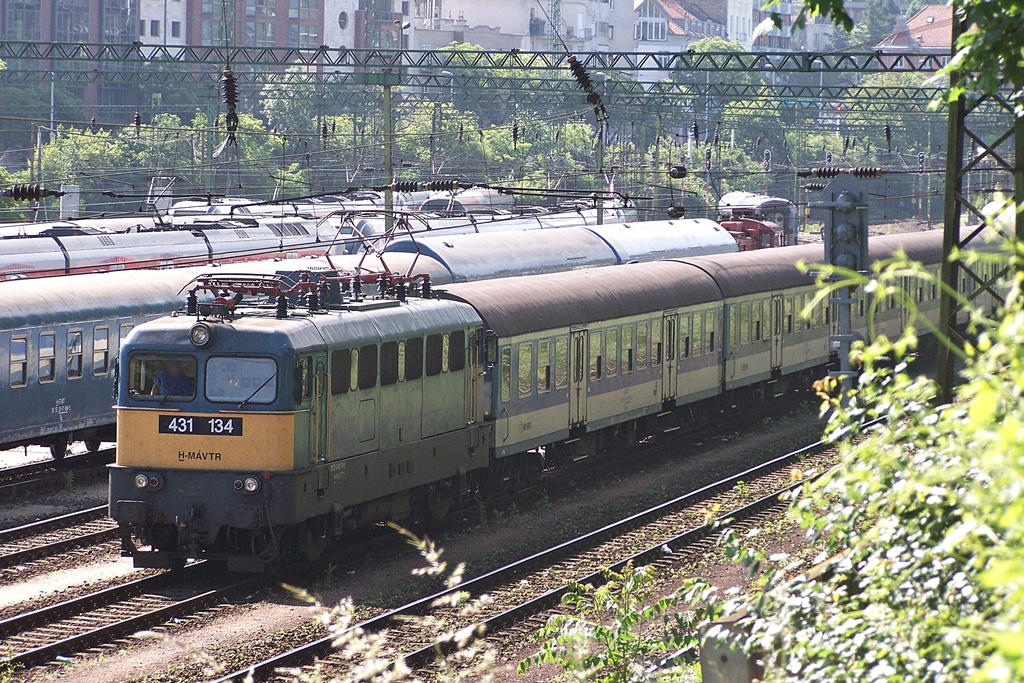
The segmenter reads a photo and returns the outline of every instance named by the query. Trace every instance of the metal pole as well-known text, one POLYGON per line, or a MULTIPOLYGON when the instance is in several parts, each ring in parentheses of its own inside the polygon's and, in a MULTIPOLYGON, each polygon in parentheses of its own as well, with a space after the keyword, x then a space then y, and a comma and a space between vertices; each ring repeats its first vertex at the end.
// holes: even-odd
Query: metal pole
MULTIPOLYGON (((656 113, 655 142, 655 148, 653 160, 654 171, 653 176, 654 180, 653 185, 653 206, 656 211, 659 205, 660 173, 661 168, 660 155, 661 133, 661 113, 656 113)), ((652 218, 649 215, 648 219, 652 218)))
POLYGON ((385 159, 385 180, 387 187, 384 192, 385 204, 385 231, 390 235, 394 220, 393 216, 394 200, 393 191, 390 186, 394 183, 393 170, 393 140, 392 128, 393 124, 392 117, 392 94, 391 85, 385 81, 384 87, 384 133, 386 142, 385 159))
POLYGON ((597 219, 597 224, 600 225, 604 223, 604 204, 603 200, 604 184, 603 170, 604 162, 604 150, 605 122, 599 119, 598 124, 597 157, 598 194, 596 199, 597 219))
POLYGON ((50 74, 51 79, 50 98, 50 117, 49 138, 49 142, 53 143, 55 139, 55 72, 51 71, 50 74))
MULTIPOLYGON (((1014 188, 1015 234, 1018 244, 1024 243, 1024 116, 1016 115, 1014 122, 1014 188)), ((1024 264, 1017 262, 1016 267, 1021 270, 1024 264)))

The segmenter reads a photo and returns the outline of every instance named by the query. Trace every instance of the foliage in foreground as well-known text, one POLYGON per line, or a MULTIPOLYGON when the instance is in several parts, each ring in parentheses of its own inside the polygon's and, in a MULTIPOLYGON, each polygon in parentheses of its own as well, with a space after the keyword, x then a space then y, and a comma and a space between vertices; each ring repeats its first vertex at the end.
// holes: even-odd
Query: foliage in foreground
MULTIPOLYGON (((848 404, 842 403, 835 385, 822 384, 823 410, 831 412, 829 435, 841 443, 842 463, 827 476, 806 487, 791 510, 811 538, 825 547, 818 570, 793 581, 782 562, 769 562, 753 553, 743 559, 753 569, 768 569, 760 576, 761 592, 726 604, 726 612, 748 611, 742 622, 750 636, 738 637, 714 629, 711 633, 763 658, 766 681, 1008 681, 1024 678, 1024 431, 1024 315, 1020 276, 1011 285, 1006 309, 993 322, 973 315, 977 341, 967 347, 964 381, 951 405, 935 406, 936 384, 923 377, 913 377, 899 358, 916 344, 912 327, 895 343, 882 339, 855 352, 864 372, 848 404), (885 416, 888 426, 866 430, 857 444, 845 439, 859 421, 885 416)), ((874 278, 861 284, 883 296, 896 293, 901 277, 931 277, 903 264, 879 264, 874 278)))

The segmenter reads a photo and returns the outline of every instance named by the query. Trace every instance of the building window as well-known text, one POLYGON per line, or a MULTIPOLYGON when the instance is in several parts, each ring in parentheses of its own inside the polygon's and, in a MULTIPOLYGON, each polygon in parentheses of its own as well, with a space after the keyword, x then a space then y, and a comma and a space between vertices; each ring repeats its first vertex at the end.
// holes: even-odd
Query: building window
POLYGON ((130 43, 135 39, 132 34, 135 18, 137 14, 134 3, 125 3, 120 0, 103 0, 102 9, 102 23, 103 41, 110 43, 121 44, 130 43))
POLYGON ((181 29, 181 21, 171 21, 171 36, 174 38, 180 38, 181 29))
POLYGON ((274 46, 274 39, 273 24, 268 22, 246 22, 246 45, 250 47, 270 47, 274 46))
POLYGON ((348 16, 346 12, 343 11, 339 13, 338 20, 339 28, 343 30, 347 29, 348 21, 348 16))
POLYGON ((401 13, 407 17, 409 13, 409 4, 408 0, 403 0, 401 4, 401 13))
POLYGON ((660 19, 643 19, 634 24, 634 38, 639 41, 663 41, 667 40, 667 21, 660 19))
POLYGON ((14 40, 37 41, 41 40, 41 2, 37 0, 13 0, 5 4, 4 36, 6 40, 14 40))
POLYGON ((89 41, 90 15, 88 0, 62 0, 59 5, 60 9, 55 15, 55 36, 57 41, 72 43, 89 41))
POLYGON ((319 8, 319 0, 289 0, 289 18, 310 21, 315 21, 317 18, 317 11, 319 8))
POLYGON ((261 16, 272 17, 276 16, 276 0, 246 0, 246 12, 247 16, 261 16))
POLYGON ((150 20, 150 37, 160 37, 160 20, 150 20))

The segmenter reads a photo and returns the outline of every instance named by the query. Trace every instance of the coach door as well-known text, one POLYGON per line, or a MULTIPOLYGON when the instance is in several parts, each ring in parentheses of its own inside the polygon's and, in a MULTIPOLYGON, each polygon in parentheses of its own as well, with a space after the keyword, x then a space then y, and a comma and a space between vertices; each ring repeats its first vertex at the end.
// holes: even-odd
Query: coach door
POLYGON ((771 368, 774 370, 780 369, 783 361, 782 357, 783 353, 783 332, 784 300, 781 295, 773 295, 771 299, 771 368))
POLYGON ((588 352, 588 329, 572 330, 570 341, 571 367, 569 389, 570 426, 577 426, 585 423, 587 415, 587 402, 588 352))
POLYGON ((674 400, 677 394, 678 376, 678 348, 677 332, 678 324, 678 317, 676 312, 664 314, 664 354, 662 390, 662 401, 674 400))

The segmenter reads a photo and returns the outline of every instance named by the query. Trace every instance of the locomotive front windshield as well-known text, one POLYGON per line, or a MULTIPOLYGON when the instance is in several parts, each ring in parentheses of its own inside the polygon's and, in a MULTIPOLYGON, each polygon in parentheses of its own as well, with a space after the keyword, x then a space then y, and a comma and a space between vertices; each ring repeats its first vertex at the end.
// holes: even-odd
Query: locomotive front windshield
POLYGON ((131 358, 129 369, 129 392, 133 398, 178 401, 191 401, 195 397, 196 375, 196 362, 194 358, 183 356, 173 356, 138 354, 131 358))
POLYGON ((211 401, 218 402, 267 404, 275 401, 277 394, 277 365, 275 360, 267 358, 214 357, 207 360, 205 386, 206 398, 211 401))

